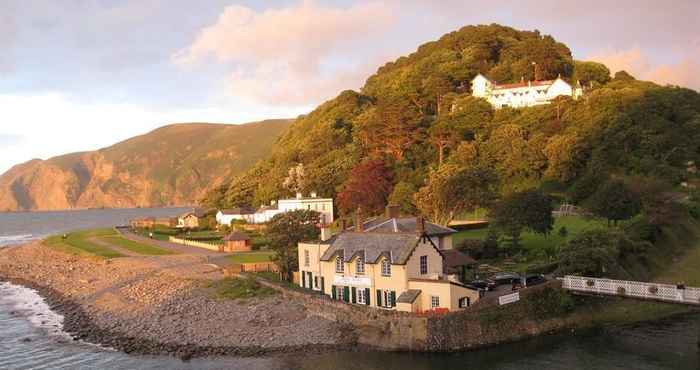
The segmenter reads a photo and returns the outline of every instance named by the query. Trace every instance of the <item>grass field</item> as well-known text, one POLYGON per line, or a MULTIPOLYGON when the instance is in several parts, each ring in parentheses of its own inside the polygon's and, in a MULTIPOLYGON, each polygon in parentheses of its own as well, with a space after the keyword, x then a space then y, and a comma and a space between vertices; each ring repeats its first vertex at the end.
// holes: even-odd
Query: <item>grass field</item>
POLYGON ((45 240, 45 245, 60 251, 71 254, 82 256, 95 256, 101 258, 111 258, 124 257, 124 255, 116 250, 107 246, 96 243, 92 240, 98 240, 111 245, 131 251, 138 254, 149 255, 161 255, 172 254, 173 252, 144 243, 135 242, 124 238, 113 229, 109 228, 96 229, 86 230, 69 233, 65 239, 63 236, 51 236, 45 240))
POLYGON ((110 235, 101 237, 99 239, 109 244, 115 245, 122 248, 129 250, 129 251, 143 255, 166 255, 175 254, 172 251, 154 246, 149 244, 143 243, 138 242, 124 238, 119 235, 110 235))
POLYGON ((244 253, 239 253, 229 256, 229 260, 235 263, 250 263, 269 262, 275 253, 271 252, 242 252, 244 253))
POLYGON ((121 253, 107 247, 92 242, 87 239, 98 237, 103 237, 115 234, 114 229, 94 229, 70 233, 65 239, 61 236, 53 236, 46 239, 45 244, 50 247, 68 253, 78 255, 90 255, 102 258, 109 258, 124 257, 121 253))
POLYGON ((276 290, 264 286, 260 284, 253 279, 227 278, 220 280, 211 282, 207 287, 211 292, 214 297, 221 299, 246 299, 258 297, 265 297, 277 294, 276 290))

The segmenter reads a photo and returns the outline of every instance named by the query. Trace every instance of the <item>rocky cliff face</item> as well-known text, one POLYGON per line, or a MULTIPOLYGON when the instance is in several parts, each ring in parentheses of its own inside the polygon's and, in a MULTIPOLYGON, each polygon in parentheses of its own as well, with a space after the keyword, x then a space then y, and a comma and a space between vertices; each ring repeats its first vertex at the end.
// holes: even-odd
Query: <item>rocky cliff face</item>
POLYGON ((271 120, 241 125, 191 124, 171 125, 94 152, 75 153, 44 160, 32 160, 14 167, 0 177, 0 211, 35 210, 53 210, 98 207, 142 207, 194 204, 210 190, 222 184, 227 178, 245 170, 257 161, 266 157, 280 134, 290 124, 289 120, 271 120))

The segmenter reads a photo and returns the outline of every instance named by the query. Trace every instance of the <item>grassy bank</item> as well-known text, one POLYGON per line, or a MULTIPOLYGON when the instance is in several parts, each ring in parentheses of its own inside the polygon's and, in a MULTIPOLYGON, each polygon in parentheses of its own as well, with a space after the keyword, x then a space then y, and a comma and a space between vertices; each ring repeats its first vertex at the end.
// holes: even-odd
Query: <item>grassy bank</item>
POLYGON ((278 293, 276 290, 264 286, 260 284, 255 280, 251 278, 226 278, 219 280, 210 282, 206 287, 212 297, 219 299, 245 299, 267 297, 278 293))
POLYGON ((125 255, 116 249, 122 248, 137 254, 146 255, 164 255, 173 253, 171 251, 148 244, 130 240, 123 237, 113 229, 109 228, 101 228, 74 232, 63 235, 51 236, 44 241, 44 245, 62 252, 80 256, 90 256, 107 259, 112 258, 124 257, 125 255))
POLYGON ((237 253, 230 256, 228 258, 231 262, 240 264, 245 263, 257 263, 270 262, 272 257, 274 256, 274 252, 259 251, 261 252, 249 252, 237 253))

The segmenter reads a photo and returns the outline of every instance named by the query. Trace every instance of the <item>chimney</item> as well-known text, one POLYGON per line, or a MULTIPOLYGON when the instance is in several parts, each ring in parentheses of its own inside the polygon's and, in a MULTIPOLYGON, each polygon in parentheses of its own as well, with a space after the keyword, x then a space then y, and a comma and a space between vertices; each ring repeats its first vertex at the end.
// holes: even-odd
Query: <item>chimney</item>
POLYGON ((360 209, 358 208, 355 213, 355 220, 354 218, 355 230, 357 232, 363 232, 363 224, 362 220, 361 213, 360 209))
POLYGON ((321 228, 321 232, 320 237, 321 241, 325 241, 329 240, 332 236, 331 228, 324 226, 322 227, 321 228))
POLYGON ((416 231, 419 237, 424 237, 425 235, 425 221, 424 217, 420 216, 416 218, 416 231))
POLYGON ((310 193, 310 197, 313 198, 317 198, 317 193, 314 191, 310 193))
POLYGON ((399 205, 394 204, 390 204, 386 206, 386 211, 385 213, 387 218, 398 218, 400 209, 399 205))
POLYGON ((303 197, 301 192, 297 192, 296 195, 296 199, 302 199, 302 197, 303 197))

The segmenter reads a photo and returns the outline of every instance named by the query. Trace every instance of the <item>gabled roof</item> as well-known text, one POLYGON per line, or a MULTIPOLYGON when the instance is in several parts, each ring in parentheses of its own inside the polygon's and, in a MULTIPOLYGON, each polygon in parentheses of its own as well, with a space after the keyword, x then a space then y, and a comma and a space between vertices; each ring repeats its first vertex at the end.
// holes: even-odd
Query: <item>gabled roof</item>
POLYGON ((225 237, 222 239, 225 241, 246 241, 251 239, 244 233, 237 231, 233 231, 225 237))
POLYGON ((221 209, 220 212, 224 215, 247 215, 255 213, 255 209, 248 207, 233 207, 235 208, 225 209, 221 209))
POLYGON ((446 267, 451 268, 462 266, 466 266, 475 264, 476 262, 473 258, 466 254, 458 250, 454 249, 449 249, 445 250, 440 250, 444 258, 444 263, 446 267))
MULTIPOLYGON (((363 231, 371 233, 417 233, 417 220, 415 217, 389 218, 384 217, 382 218, 376 218, 364 222, 363 227, 363 231)), ((453 234, 457 232, 456 230, 425 221, 425 233, 429 236, 437 236, 453 234)))
MULTIPOLYGON (((421 242, 421 238, 412 233, 397 233, 343 232, 333 237, 329 242, 330 246, 321 257, 321 261, 329 261, 337 256, 341 257, 345 262, 349 262, 357 255, 363 256, 367 263, 377 263, 381 257, 385 257, 389 259, 392 264, 406 264, 416 246, 421 242)), ((428 239, 427 243, 431 243, 428 239)))

